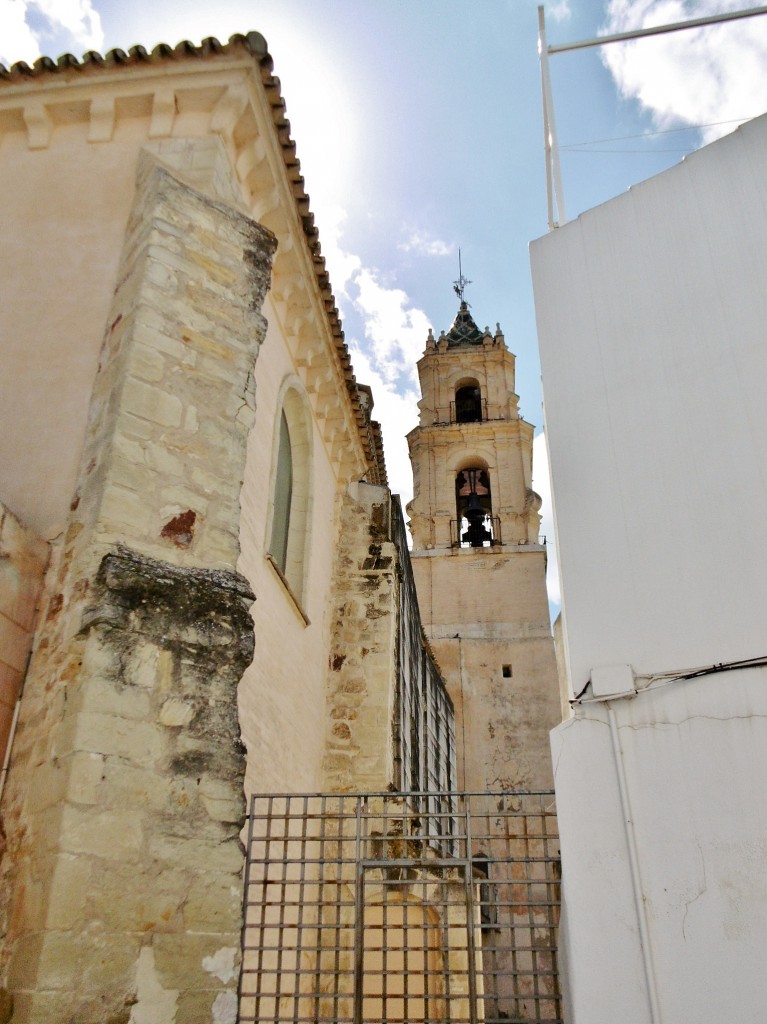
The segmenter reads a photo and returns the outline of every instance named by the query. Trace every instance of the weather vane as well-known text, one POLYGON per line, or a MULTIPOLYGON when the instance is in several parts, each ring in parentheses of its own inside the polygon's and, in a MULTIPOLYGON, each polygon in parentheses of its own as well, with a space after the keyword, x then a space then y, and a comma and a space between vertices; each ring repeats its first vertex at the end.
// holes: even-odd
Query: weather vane
POLYGON ((459 261, 459 276, 458 280, 453 282, 454 291, 463 304, 464 300, 464 291, 466 286, 472 283, 471 281, 464 277, 462 271, 461 252, 460 247, 458 251, 459 261))

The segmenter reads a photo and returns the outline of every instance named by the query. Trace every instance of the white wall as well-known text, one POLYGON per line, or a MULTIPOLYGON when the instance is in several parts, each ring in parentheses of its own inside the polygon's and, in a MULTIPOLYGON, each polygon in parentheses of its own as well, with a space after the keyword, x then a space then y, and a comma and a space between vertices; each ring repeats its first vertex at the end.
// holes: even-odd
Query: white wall
POLYGON ((640 1024, 762 1024, 765 1019, 764 972, 767 918, 767 790, 762 781, 767 775, 767 668, 752 668, 671 684, 628 700, 611 701, 620 755, 613 746, 607 705, 592 704, 552 732, 566 915, 559 935, 569 1004, 568 1024, 613 1024, 617 1020, 640 1024), (637 893, 647 918, 646 959, 641 946, 637 893), (627 829, 634 829, 637 871, 632 881, 627 829), (651 1016, 648 978, 654 977, 657 994, 656 1017, 651 1016), (622 754, 626 803, 621 802, 618 759, 622 754))
POLYGON ((581 693, 595 668, 629 664, 639 677, 640 694, 595 703, 591 688, 571 719, 551 733, 566 901, 560 941, 571 1024, 683 1024, 757 1023, 765 1019, 762 975, 767 931, 767 798, 762 781, 767 771, 767 668, 740 669, 649 686, 649 676, 767 655, 764 611, 767 606, 767 344, 767 118, 759 119, 531 246, 570 681, 573 692, 581 693))
POLYGON ((532 244, 532 260, 560 564, 572 683, 578 693, 593 666, 627 662, 643 673, 767 654, 764 620, 767 590, 767 405, 765 401, 767 300, 767 118, 760 118, 687 159, 682 163, 532 244))

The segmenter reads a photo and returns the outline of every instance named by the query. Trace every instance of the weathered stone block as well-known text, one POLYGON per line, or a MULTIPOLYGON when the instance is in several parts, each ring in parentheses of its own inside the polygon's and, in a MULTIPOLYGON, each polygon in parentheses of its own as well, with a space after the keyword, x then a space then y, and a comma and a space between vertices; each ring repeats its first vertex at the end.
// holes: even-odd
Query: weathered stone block
POLYGON ((195 715, 195 707, 190 703, 179 698, 168 698, 163 704, 160 710, 158 718, 160 724, 170 728, 186 726, 191 722, 195 715))
POLYGON ((63 854, 51 859, 51 884, 47 899, 47 910, 46 927, 55 930, 67 931, 77 929, 89 921, 88 899, 84 897, 91 892, 92 863, 89 859, 63 854))
POLYGON ((138 417, 166 427, 179 427, 182 421, 183 404, 179 398, 158 387, 137 379, 128 378, 124 385, 122 400, 124 410, 138 417))
POLYGON ((145 860, 140 866, 113 864, 99 876, 93 872, 97 884, 94 888, 91 903, 92 920, 99 922, 109 932, 119 933, 125 931, 143 933, 164 931, 177 932, 181 930, 183 909, 189 880, 183 873, 145 860))
POLYGON ((53 805, 58 804, 63 797, 67 786, 67 774, 61 764, 54 762, 37 766, 28 779, 27 790, 27 807, 34 812, 41 811, 53 805))
POLYGON ((94 932, 73 943, 74 933, 69 933, 70 948, 73 944, 79 948, 78 971, 79 992, 75 1002, 75 1011, 71 1017, 80 1024, 101 1024, 119 1018, 126 1008, 130 1011, 136 992, 136 966, 144 938, 140 935, 121 932, 115 933, 94 932))
POLYGON ((210 841, 203 844, 201 835, 199 844, 190 843, 183 837, 149 833, 147 837, 147 849, 149 856, 178 866, 178 868, 209 871, 229 876, 237 880, 241 877, 244 861, 244 855, 238 834, 230 835, 220 834, 218 843, 210 841), (200 860, 200 848, 205 850, 204 865, 200 860))
POLYGON ((135 862, 142 847, 144 818, 139 810, 124 808, 105 810, 67 806, 62 812, 60 830, 60 848, 67 852, 85 854, 114 861, 130 860, 135 862))
POLYGON ((97 528, 98 532, 108 537, 123 536, 127 533, 147 536, 151 532, 152 520, 145 499, 132 490, 111 482, 104 492, 100 507, 101 519, 97 528))
POLYGON ((146 720, 153 716, 150 691, 157 685, 159 651, 154 645, 138 643, 128 657, 108 639, 103 629, 90 636, 86 644, 83 661, 84 677, 73 698, 73 706, 98 713, 127 719, 146 720))
POLYGON ((236 964, 239 955, 240 937, 238 930, 228 932, 204 935, 199 934, 175 935, 157 935, 153 941, 156 965, 164 987, 175 989, 183 988, 188 991, 210 991, 215 978, 206 967, 204 962, 218 962, 222 949, 231 950, 236 964))
POLYGON ((200 874, 188 889, 183 908, 184 926, 192 931, 225 931, 232 928, 232 921, 239 920, 242 908, 242 889, 234 875, 228 880, 222 880, 220 876, 215 874, 200 874))
POLYGON ((77 750, 121 757, 137 765, 155 764, 167 752, 162 736, 153 724, 102 713, 83 711, 66 716, 56 736, 55 749, 57 757, 77 750))
POLYGON ((243 795, 229 787, 222 787, 222 794, 212 796, 203 792, 200 793, 201 802, 210 818, 214 821, 235 824, 241 823, 243 819, 243 795))
POLYGON ((103 774, 105 791, 110 794, 110 799, 117 804, 158 812, 164 812, 174 805, 178 808, 188 807, 195 795, 196 786, 184 780, 180 780, 169 775, 163 770, 153 771, 149 769, 127 764, 122 759, 110 757, 104 760, 103 774))
POLYGON ((178 1006, 179 1020, 183 1020, 185 1024, 235 1024, 237 1017, 237 998, 236 993, 233 989, 221 991, 215 990, 185 993, 180 996, 178 1006))

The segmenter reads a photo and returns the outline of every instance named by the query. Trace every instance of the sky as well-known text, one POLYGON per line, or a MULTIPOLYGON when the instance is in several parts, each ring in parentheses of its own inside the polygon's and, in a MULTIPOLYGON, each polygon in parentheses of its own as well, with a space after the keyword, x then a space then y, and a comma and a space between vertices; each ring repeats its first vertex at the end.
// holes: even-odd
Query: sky
MULTIPOLYGON (((500 324, 517 359, 517 390, 523 415, 536 426, 534 486, 545 499, 543 531, 549 544, 549 595, 555 613, 559 602, 528 245, 548 230, 539 61, 536 0, 157 0, 0 0, 0 62, 32 61, 38 56, 153 45, 256 30, 264 34, 275 63, 358 381, 373 385, 375 415, 382 423, 390 485, 407 502, 413 491, 404 434, 417 423, 417 362, 430 329, 448 329, 458 308, 454 291, 460 247, 468 301, 479 328, 500 324)), ((551 70, 567 212, 570 219, 675 163, 694 150, 767 110, 767 15, 716 26, 552 56, 551 70)), ((748 0, 546 0, 548 43, 564 43, 606 34, 745 8, 748 0)))

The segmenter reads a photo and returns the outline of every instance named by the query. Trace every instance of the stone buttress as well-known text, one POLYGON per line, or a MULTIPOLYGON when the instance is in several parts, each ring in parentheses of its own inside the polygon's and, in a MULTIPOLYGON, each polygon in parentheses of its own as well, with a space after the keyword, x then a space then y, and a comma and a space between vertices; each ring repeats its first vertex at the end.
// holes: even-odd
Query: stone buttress
POLYGON ((4 805, 8 852, 3 861, 4 976, 14 1001, 14 1022, 102 1024, 235 1019, 240 937, 244 760, 237 716, 237 684, 253 653, 252 592, 235 568, 239 550, 239 494, 247 435, 254 415, 253 369, 266 326, 260 309, 268 286, 275 238, 244 214, 179 182, 146 155, 139 163, 135 198, 94 388, 78 486, 62 543, 53 558, 39 639, 32 657, 4 805))

